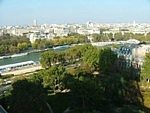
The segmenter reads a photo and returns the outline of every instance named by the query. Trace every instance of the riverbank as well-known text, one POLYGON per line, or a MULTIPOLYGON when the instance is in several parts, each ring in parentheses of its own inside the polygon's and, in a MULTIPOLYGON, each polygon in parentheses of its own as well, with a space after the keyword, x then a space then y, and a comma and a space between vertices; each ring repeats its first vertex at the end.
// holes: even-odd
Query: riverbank
POLYGON ((18 75, 22 74, 35 72, 35 71, 43 69, 41 65, 33 65, 35 66, 31 66, 17 70, 6 72, 1 74, 2 76, 7 75, 18 75))
POLYGON ((62 50, 60 49, 64 50, 72 46, 68 45, 64 45, 62 46, 57 46, 52 48, 40 49, 29 50, 22 53, 14 54, 10 55, 0 56, 0 60, 12 58, 21 56, 25 56, 31 53, 35 53, 42 52, 50 50, 54 49, 52 50, 62 50))
POLYGON ((44 49, 36 50, 32 50, 27 52, 15 54, 4 56, 0 56, 0 60, 11 58, 23 56, 27 55, 31 53, 41 52, 46 51, 51 49, 49 47, 48 49, 44 49))

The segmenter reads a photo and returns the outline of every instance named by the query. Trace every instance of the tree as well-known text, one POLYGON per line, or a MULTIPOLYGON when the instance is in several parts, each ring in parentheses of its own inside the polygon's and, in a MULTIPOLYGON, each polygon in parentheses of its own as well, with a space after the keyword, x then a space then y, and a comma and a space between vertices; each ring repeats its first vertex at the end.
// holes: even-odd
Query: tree
POLYGON ((10 53, 18 53, 19 51, 19 49, 15 46, 10 46, 9 49, 10 53))
POLYGON ((34 49, 38 49, 38 44, 36 43, 32 43, 32 48, 34 49))
POLYGON ((121 32, 117 33, 116 33, 114 37, 116 41, 117 40, 118 41, 122 39, 122 37, 123 37, 121 32))
POLYGON ((25 50, 29 47, 28 46, 26 42, 22 42, 24 43, 18 43, 17 48, 21 51, 25 50))
POLYGON ((42 67, 47 68, 51 67, 52 63, 54 66, 57 61, 56 52, 55 52, 51 50, 52 51, 47 51, 42 54, 41 57, 40 62, 42 66, 42 67))
POLYGON ((113 68, 115 63, 117 59, 117 55, 109 48, 104 48, 106 49, 101 49, 99 55, 99 64, 100 72, 103 73, 111 73, 112 70, 113 72, 113 68))
POLYGON ((11 36, 7 34, 8 35, 5 35, 1 37, 0 38, 0 49, 2 45, 5 51, 3 54, 5 55, 10 54, 12 54, 25 51, 25 50, 29 49, 30 45, 30 42, 28 38, 24 36, 18 36, 20 37, 16 36, 11 36))
POLYGON ((150 81, 150 53, 147 53, 145 58, 144 61, 143 68, 141 72, 141 79, 144 80, 150 81))
POLYGON ((70 92, 73 97, 75 101, 74 104, 76 105, 73 105, 83 110, 100 109, 102 105, 102 101, 101 100, 103 99, 102 95, 103 89, 100 84, 101 83, 92 77, 86 76, 85 76, 81 74, 80 77, 75 77, 69 76, 69 75, 64 78, 65 88, 70 89, 70 92))
POLYGON ((5 49, 4 46, 0 46, 0 55, 3 55, 5 53, 5 49))
POLYGON ((99 61, 99 50, 98 49, 93 47, 93 48, 88 49, 83 55, 83 61, 88 64, 91 68, 95 68, 98 67, 99 61))
POLYGON ((101 35, 97 34, 93 34, 92 37, 93 37, 93 41, 96 42, 100 42, 101 40, 101 35))
POLYGON ((51 67, 47 70, 42 72, 41 75, 43 75, 43 83, 44 87, 50 88, 51 90, 55 92, 55 90, 61 90, 63 88, 62 84, 62 80, 65 75, 65 68, 64 68, 61 66, 53 66, 51 67))
POLYGON ((56 58, 57 56, 57 61, 62 65, 64 65, 65 61, 66 61, 65 56, 65 52, 60 51, 60 52, 57 53, 56 58))
POLYGON ((66 58, 70 61, 68 62, 74 63, 76 60, 81 58, 81 54, 80 47, 78 46, 74 46, 76 47, 72 47, 67 50, 66 51, 66 58))
POLYGON ((46 101, 46 92, 42 85, 36 82, 36 83, 32 81, 32 82, 28 80, 24 79, 25 80, 19 80, 13 83, 12 88, 13 86, 13 91, 12 89, 10 98, 9 105, 10 108, 8 109, 12 112, 10 113, 49 113, 49 111, 46 101))

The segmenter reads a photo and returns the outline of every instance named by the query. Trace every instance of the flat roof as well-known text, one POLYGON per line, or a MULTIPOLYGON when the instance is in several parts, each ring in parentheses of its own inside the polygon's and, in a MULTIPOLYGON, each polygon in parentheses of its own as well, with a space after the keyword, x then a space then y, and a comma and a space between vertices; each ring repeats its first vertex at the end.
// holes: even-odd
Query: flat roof
POLYGON ((0 66, 0 69, 13 67, 24 65, 28 64, 35 63, 34 61, 25 61, 27 62, 23 62, 11 64, 0 66))

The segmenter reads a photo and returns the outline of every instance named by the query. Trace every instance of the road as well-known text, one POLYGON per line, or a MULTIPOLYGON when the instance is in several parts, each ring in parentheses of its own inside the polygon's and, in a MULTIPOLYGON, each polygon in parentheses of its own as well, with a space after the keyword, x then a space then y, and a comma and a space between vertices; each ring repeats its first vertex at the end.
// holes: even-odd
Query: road
POLYGON ((43 69, 41 65, 36 65, 32 66, 24 68, 17 70, 12 71, 3 73, 1 74, 2 76, 5 75, 12 75, 10 74, 14 75, 18 75, 32 72, 36 72, 35 71, 43 69))

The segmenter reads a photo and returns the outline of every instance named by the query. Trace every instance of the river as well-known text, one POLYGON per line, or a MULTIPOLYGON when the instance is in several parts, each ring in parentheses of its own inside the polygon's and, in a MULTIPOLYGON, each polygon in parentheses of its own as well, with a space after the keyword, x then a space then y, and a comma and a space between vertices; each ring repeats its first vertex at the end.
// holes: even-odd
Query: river
MULTIPOLYGON (((42 51, 40 52, 34 52, 30 53, 27 55, 15 57, 11 58, 3 59, 0 60, 0 66, 4 65, 17 63, 21 62, 30 61, 39 62, 40 57, 43 52, 42 51)), ((57 51, 61 51, 66 49, 70 47, 71 46, 66 46, 62 47, 63 46, 59 47, 53 50, 57 51)))

